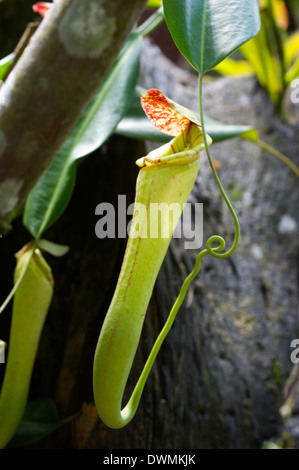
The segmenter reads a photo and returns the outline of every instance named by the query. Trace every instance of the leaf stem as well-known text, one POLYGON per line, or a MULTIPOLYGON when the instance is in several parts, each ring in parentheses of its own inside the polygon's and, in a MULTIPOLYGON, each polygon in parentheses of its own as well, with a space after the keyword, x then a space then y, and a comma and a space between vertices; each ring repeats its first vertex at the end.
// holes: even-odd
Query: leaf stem
POLYGON ((223 253, 218 253, 219 250, 214 250, 216 249, 211 247, 213 242, 218 242, 221 237, 217 236, 213 236, 208 240, 207 245, 208 253, 217 258, 224 258, 230 256, 235 250, 238 244, 239 240, 240 232, 240 228, 238 218, 232 205, 222 185, 214 165, 212 157, 211 157, 207 140, 204 121, 202 99, 202 75, 199 75, 199 103, 200 117, 203 135, 207 157, 214 177, 225 202, 228 207, 233 219, 235 226, 235 236, 234 241, 231 247, 227 252, 223 253))

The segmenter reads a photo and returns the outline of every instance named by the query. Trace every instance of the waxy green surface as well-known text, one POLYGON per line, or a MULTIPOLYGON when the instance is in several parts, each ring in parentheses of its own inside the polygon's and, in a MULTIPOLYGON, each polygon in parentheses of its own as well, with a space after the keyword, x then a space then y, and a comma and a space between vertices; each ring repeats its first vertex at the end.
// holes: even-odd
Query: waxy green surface
POLYGON ((31 249, 17 253, 17 263, 14 278, 15 284, 26 268, 26 271, 14 296, 11 327, 8 345, 8 356, 0 398, 0 449, 5 448, 13 436, 23 415, 27 401, 31 377, 40 337, 44 323, 53 296, 53 281, 50 269, 39 250, 35 250, 33 254, 31 249))

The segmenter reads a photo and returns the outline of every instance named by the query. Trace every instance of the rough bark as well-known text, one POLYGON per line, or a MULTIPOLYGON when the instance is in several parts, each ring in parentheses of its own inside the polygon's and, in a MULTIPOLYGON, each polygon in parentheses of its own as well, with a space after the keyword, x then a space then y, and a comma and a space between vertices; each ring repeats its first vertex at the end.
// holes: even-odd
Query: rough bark
MULTIPOLYGON (((251 143, 237 139, 212 145, 212 156, 219 161, 221 181, 232 199, 241 223, 241 239, 236 254, 225 260, 205 258, 199 275, 193 284, 152 370, 134 420, 124 429, 117 431, 108 430, 98 419, 92 398, 92 361, 97 338, 115 286, 125 245, 124 240, 112 239, 102 240, 96 239, 94 208, 101 201, 117 202, 117 194, 128 194, 128 203, 132 202, 136 176, 135 159, 144 152, 140 144, 113 137, 97 154, 90 157, 79 167, 76 189, 67 211, 57 224, 47 233, 47 239, 71 245, 70 253, 63 259, 51 259, 56 285, 55 296, 43 335, 32 384, 30 399, 51 396, 55 401, 62 420, 78 412, 77 417, 34 446, 42 448, 129 449, 260 449, 264 441, 278 435, 283 429, 283 419, 280 409, 285 400, 284 385, 292 370, 290 341, 298 336, 298 179, 280 162, 251 143)), ((284 152, 298 164, 298 123, 285 123, 275 115, 271 103, 253 78, 241 79, 224 78, 216 81, 207 81, 204 86, 204 105, 207 115, 229 123, 250 124, 258 129, 260 137, 284 152)), ((184 250, 184 239, 174 239, 159 275, 145 323, 141 341, 128 386, 128 396, 135 383, 153 343, 163 324, 176 297, 183 280, 191 270, 198 250, 184 250)), ((184 72, 160 56, 156 48, 146 47, 143 52, 141 84, 148 88, 154 86, 180 103, 196 110, 197 94, 197 78, 190 72, 184 72)), ((204 203, 204 239, 218 232, 229 243, 233 236, 232 220, 222 201, 206 160, 203 154, 199 175, 190 200, 204 203)), ((5 241, 7 254, 27 240, 18 224, 5 241)))
POLYGON ((30 44, 1 89, 0 110, 0 231, 5 231, 22 206, 28 194, 42 173, 49 164, 94 93, 102 82, 117 56, 127 37, 146 4, 146 0, 132 0, 126 3, 126 14, 124 19, 122 0, 57 0, 32 38, 30 44))

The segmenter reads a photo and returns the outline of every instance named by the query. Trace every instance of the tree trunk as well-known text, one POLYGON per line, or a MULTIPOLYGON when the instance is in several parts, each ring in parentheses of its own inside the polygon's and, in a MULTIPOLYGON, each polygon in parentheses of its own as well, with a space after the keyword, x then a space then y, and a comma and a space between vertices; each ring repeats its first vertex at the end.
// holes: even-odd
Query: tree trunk
MULTIPOLYGON (((116 431, 106 428, 97 417, 92 397, 92 371, 93 355, 99 332, 115 287, 125 246, 125 239, 97 239, 94 229, 96 223, 95 208, 99 202, 112 202, 117 207, 118 194, 126 194, 128 206, 133 200, 137 170, 134 161, 145 153, 142 144, 114 136, 107 144, 80 165, 75 191, 66 213, 46 234, 48 239, 71 246, 69 254, 60 259, 49 259, 55 278, 55 297, 44 329, 33 378, 30 399, 50 396, 55 400, 61 420, 77 413, 75 418, 36 444, 35 448, 136 449, 260 449, 264 441, 279 435, 283 424, 280 408, 284 401, 283 387, 292 369, 290 342, 298 336, 298 180, 287 167, 252 143, 239 139, 211 145, 213 158, 218 161, 220 178, 232 201, 240 220, 241 230, 240 244, 232 257, 220 260, 205 256, 199 275, 193 283, 156 361, 145 388, 137 414, 128 427, 116 431)), ((240 79, 222 78, 204 84, 204 107, 206 115, 227 123, 250 124, 258 130, 261 138, 285 153, 298 165, 298 123, 286 123, 276 117, 270 102, 253 78, 240 79)), ((173 239, 159 275, 146 318, 140 344, 129 381, 127 395, 132 390, 154 341, 163 325, 185 277, 192 270, 198 250, 185 250, 183 239, 173 239)), ((147 46, 143 53, 141 84, 147 88, 154 86, 181 104, 196 110, 197 78, 190 72, 183 72, 158 54, 156 48, 147 46)), ((228 247, 233 238, 233 222, 214 182, 207 160, 203 153, 200 171, 190 201, 203 203, 203 224, 204 244, 211 235, 218 234, 225 238, 228 247)), ((3 242, 7 252, 17 251, 27 240, 19 221, 15 222, 14 229, 3 242)), ((9 316, 7 312, 1 321, 9 323, 9 316)))
POLYGON ((18 215, 30 191, 52 160, 110 70, 133 27, 140 16, 146 4, 146 0, 131 0, 127 3, 125 19, 123 13, 123 2, 119 0, 111 2, 99 0, 56 0, 32 37, 26 49, 8 76, 0 92, 0 154, 1 160, 0 183, 0 230, 2 234, 8 231, 12 220, 18 215))

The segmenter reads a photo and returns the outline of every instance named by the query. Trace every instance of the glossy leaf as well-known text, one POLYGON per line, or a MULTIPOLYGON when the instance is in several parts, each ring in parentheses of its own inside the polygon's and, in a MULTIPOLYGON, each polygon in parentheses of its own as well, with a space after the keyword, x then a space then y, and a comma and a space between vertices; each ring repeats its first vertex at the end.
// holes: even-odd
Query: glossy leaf
POLYGON ((139 72, 139 63, 141 43, 141 36, 133 34, 124 48, 109 74, 70 134, 49 167, 30 194, 26 202, 23 222, 33 237, 40 237, 45 230, 62 214, 71 197, 76 177, 76 160, 88 155, 99 147, 111 136, 119 122, 122 118, 128 106, 135 88, 139 72))
POLYGON ((31 192, 26 202, 23 219, 24 224, 33 237, 39 237, 51 224, 55 222, 63 212, 71 197, 75 183, 76 175, 76 169, 74 161, 69 158, 70 152, 66 142, 63 146, 31 192))
POLYGON ((76 127, 76 135, 70 158, 75 160, 90 153, 102 145, 113 132, 118 123, 124 114, 130 101, 135 88, 139 72, 139 61, 141 49, 141 38, 138 36, 132 36, 120 58, 118 60, 97 94, 93 98, 87 110, 80 119, 76 127))
POLYGON ((60 421, 54 402, 50 399, 40 399, 28 403, 21 422, 13 438, 8 447, 9 448, 13 448, 30 444, 35 442, 43 438, 63 425, 63 424, 69 420, 60 421))
POLYGON ((260 20, 258 0, 227 0, 224 2, 217 0, 163 0, 164 12, 166 23, 176 45, 182 54, 198 72, 202 75, 217 65, 226 57, 257 34, 260 28, 260 20))

